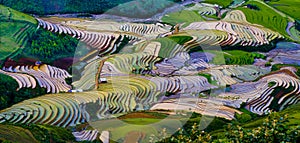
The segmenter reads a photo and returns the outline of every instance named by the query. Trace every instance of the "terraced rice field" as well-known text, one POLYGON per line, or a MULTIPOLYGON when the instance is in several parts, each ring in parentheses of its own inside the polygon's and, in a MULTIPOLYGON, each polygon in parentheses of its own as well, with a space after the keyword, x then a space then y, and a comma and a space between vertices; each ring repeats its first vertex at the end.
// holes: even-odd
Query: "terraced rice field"
MULTIPOLYGON (((233 89, 232 93, 228 93, 220 96, 227 97, 238 97, 241 101, 239 102, 246 102, 246 106, 245 108, 254 113, 260 114, 261 115, 267 113, 271 110, 277 110, 274 108, 279 108, 280 111, 288 105, 291 105, 299 102, 298 95, 300 92, 298 87, 299 85, 299 80, 288 70, 283 70, 280 72, 268 75, 262 78, 258 81, 253 83, 247 83, 237 84, 233 89), (280 89, 284 88, 284 91, 280 90, 280 89), (276 104, 276 106, 273 105, 276 104)), ((234 106, 236 105, 231 105, 234 106)))
POLYGON ((254 10, 249 8, 241 7, 236 8, 237 10, 241 10, 246 16, 247 20, 251 23, 255 24, 259 24, 271 29, 277 31, 281 34, 285 36, 287 36, 287 34, 285 31, 286 25, 287 27, 288 20, 287 18, 279 14, 270 8, 259 2, 254 1, 250 1, 246 3, 245 4, 245 5, 248 4, 256 5, 261 10, 254 10))
MULTIPOLYGON (((126 13, 122 13, 119 17, 110 15, 110 12, 103 14, 87 14, 90 18, 80 18, 73 14, 42 16, 31 16, 1 5, 0 26, 1 38, 0 47, 0 73, 12 78, 18 85, 17 89, 0 90, 0 104, 6 107, 0 111, 0 129, 16 131, 0 132, 0 142, 17 134, 16 139, 11 141, 34 142, 47 141, 52 142, 61 141, 53 130, 49 132, 41 139, 35 128, 27 126, 37 124, 48 131, 51 125, 66 129, 73 138, 72 142, 94 142, 101 141, 106 143, 111 141, 124 142, 149 142, 151 136, 161 136, 160 130, 167 129, 166 133, 173 134, 180 128, 186 128, 185 123, 191 124, 190 120, 195 121, 201 118, 201 126, 210 127, 207 131, 215 131, 208 125, 212 122, 215 129, 223 129, 221 123, 235 123, 242 124, 239 118, 249 115, 251 119, 269 114, 273 111, 282 111, 290 106, 300 102, 299 58, 300 46, 292 41, 299 31, 292 25, 290 36, 287 32, 288 22, 293 25, 291 17, 296 17, 293 13, 290 17, 271 7, 272 6, 279 9, 285 7, 281 5, 273 6, 284 1, 265 3, 261 1, 251 0, 246 2, 225 0, 221 1, 212 0, 176 2, 174 7, 167 1, 169 7, 166 11, 160 10, 154 17, 145 19, 126 17, 126 13), (69 49, 68 45, 59 47, 66 48, 54 52, 54 57, 67 52, 74 53, 74 57, 57 58, 55 62, 30 60, 23 62, 17 59, 26 59, 28 55, 21 49, 33 50, 27 43, 37 30, 43 30, 60 38, 66 36, 81 43, 74 49, 69 49), (14 97, 11 92, 40 88, 46 90, 46 94, 34 98, 14 97), (13 105, 5 101, 22 101, 13 105), (112 16, 108 19, 101 19, 102 16, 112 16), (27 125, 25 129, 16 126, 27 125)), ((35 51, 50 55, 50 49, 61 43, 48 40, 49 44, 48 50, 44 42, 42 48, 35 51)), ((293 12, 294 6, 284 13, 288 15, 293 12)), ((127 10, 131 7, 123 6, 118 11, 127 10)), ((33 45, 38 46, 38 41, 31 41, 33 45)), ((44 39, 48 38, 45 33, 44 39)))
POLYGON ((183 11, 177 12, 166 15, 162 18, 162 21, 170 24, 175 25, 178 23, 184 22, 184 26, 188 25, 189 24, 192 22, 198 21, 202 21, 204 20, 199 13, 198 13, 194 11, 189 11, 185 10, 183 11))
POLYGON ((25 46, 28 39, 28 35, 32 34, 35 30, 35 26, 33 26, 37 23, 35 19, 31 17, 4 6, 0 5, 1 15, 0 27, 1 31, 0 30, 1 35, 0 52, 0 60, 2 60, 6 58, 11 55, 19 49, 25 46), (12 21, 16 21, 17 22, 12 22, 12 21))
POLYGON ((0 70, 0 73, 10 76, 17 81, 19 87, 17 90, 22 88, 25 87, 29 88, 28 87, 34 88, 37 86, 37 82, 41 88, 46 88, 48 93, 51 92, 51 93, 66 92, 71 89, 71 85, 70 87, 65 81, 66 78, 70 78, 71 76, 67 71, 54 67, 47 65, 41 65, 39 66, 18 66, 14 68, 11 67, 7 68, 3 67, 3 70, 0 70))

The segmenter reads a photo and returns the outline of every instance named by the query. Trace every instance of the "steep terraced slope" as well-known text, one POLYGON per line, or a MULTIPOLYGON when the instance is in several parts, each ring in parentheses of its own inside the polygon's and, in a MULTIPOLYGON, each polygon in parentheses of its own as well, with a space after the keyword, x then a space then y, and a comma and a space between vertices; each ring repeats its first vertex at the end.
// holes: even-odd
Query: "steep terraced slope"
POLYGON ((0 73, 5 74, 12 77, 12 78, 16 80, 19 85, 19 89, 24 87, 28 87, 35 88, 37 83, 41 86, 40 87, 46 88, 48 93, 50 92, 53 93, 66 92, 70 90, 71 86, 68 85, 65 80, 66 78, 70 78, 72 76, 66 71, 49 65, 43 64, 44 65, 36 66, 18 66, 14 68, 11 67, 7 68, 4 67, 3 70, 0 70, 0 73))
MULTIPOLYGON (((233 89, 228 93, 220 95, 221 97, 230 98, 235 98, 239 99, 235 102, 246 102, 246 108, 250 111, 261 115, 268 112, 272 110, 280 111, 290 105, 295 104, 299 102, 299 95, 300 91, 299 88, 300 82, 292 72, 286 69, 285 69, 278 72, 262 77, 259 81, 255 82, 246 83, 242 83, 232 86, 233 89)), ((231 104, 232 107, 237 105, 231 104)))
POLYGON ((23 102, 16 104, 9 108, 5 109, 0 112, 0 122, 25 123, 35 123, 55 125, 64 127, 71 126, 88 121, 92 121, 108 117, 112 114, 122 113, 132 111, 136 109, 140 110, 149 108, 149 106, 156 102, 160 96, 163 96, 166 92, 175 94, 192 93, 197 93, 214 87, 209 84, 206 78, 199 76, 177 77, 167 78, 155 77, 151 78, 147 77, 126 77, 112 77, 107 79, 108 83, 102 84, 99 87, 98 91, 94 91, 77 93, 51 94, 23 101, 23 102))

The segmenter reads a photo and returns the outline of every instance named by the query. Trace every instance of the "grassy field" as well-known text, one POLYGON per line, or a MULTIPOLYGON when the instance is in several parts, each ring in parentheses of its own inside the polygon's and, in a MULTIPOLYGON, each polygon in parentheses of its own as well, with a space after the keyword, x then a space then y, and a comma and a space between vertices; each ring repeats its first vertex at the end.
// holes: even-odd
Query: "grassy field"
POLYGON ((233 0, 205 0, 204 3, 216 4, 223 7, 224 8, 229 6, 233 0))
POLYGON ((167 114, 156 112, 149 112, 145 111, 147 112, 135 112, 131 113, 118 117, 118 119, 120 119, 125 122, 129 124, 140 125, 146 125, 156 123, 162 120, 168 116, 167 114))
POLYGON ((162 16, 162 21, 173 25, 180 24, 184 24, 183 27, 187 26, 191 23, 193 22, 204 21, 204 20, 201 15, 200 15, 196 12, 194 11, 184 10, 182 11, 176 12, 168 14, 163 17, 162 16))
POLYGON ((286 37, 289 37, 286 31, 285 31, 288 21, 288 19, 287 18, 282 16, 270 8, 258 2, 254 1, 248 1, 245 5, 249 4, 257 6, 259 9, 260 10, 249 9, 251 8, 239 7, 235 9, 240 10, 246 15, 247 21, 249 21, 251 23, 258 24, 270 29, 278 32, 286 37))
POLYGON ((273 7, 290 16, 296 19, 300 19, 300 15, 299 10, 300 1, 298 0, 271 0, 268 4, 273 7))

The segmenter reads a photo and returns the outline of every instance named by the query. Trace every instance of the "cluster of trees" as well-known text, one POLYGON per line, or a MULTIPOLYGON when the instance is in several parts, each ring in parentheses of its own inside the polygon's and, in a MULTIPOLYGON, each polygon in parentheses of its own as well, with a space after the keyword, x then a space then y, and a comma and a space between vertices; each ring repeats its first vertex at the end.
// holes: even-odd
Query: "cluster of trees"
POLYGON ((61 58, 70 57, 74 57, 74 53, 75 53, 78 42, 78 40, 68 35, 62 34, 58 35, 58 34, 47 31, 43 29, 38 29, 37 31, 28 38, 28 41, 26 47, 23 51, 25 55, 35 59, 38 59, 46 63, 51 63, 56 60, 61 58))
POLYGON ((272 114, 266 118, 262 125, 257 127, 253 129, 246 129, 242 127, 242 126, 229 124, 227 129, 226 138, 224 140, 232 142, 238 142, 249 143, 253 142, 262 143, 279 143, 286 142, 295 143, 300 141, 300 127, 290 127, 285 124, 288 122, 288 117, 287 115, 281 116, 276 115, 278 114, 272 114))
POLYGON ((2 74, 0 74, 0 110, 8 107, 14 104, 22 101, 28 99, 36 97, 41 95, 46 94, 46 89, 42 88, 38 86, 37 87, 33 89, 29 88, 23 88, 17 91, 18 85, 18 84, 14 79, 9 76, 2 74))
POLYGON ((224 138, 216 138, 212 135, 205 131, 199 130, 199 126, 196 122, 188 128, 179 129, 175 134, 169 137, 166 130, 162 130, 158 136, 152 135, 149 142, 159 142, 161 143, 176 142, 199 143, 197 142, 210 143, 253 143, 251 142, 260 143, 279 143, 286 142, 295 143, 300 141, 300 127, 290 127, 285 124, 289 121, 287 115, 281 116, 275 113, 270 114, 261 125, 251 129, 246 129, 240 125, 234 124, 228 124, 224 138))

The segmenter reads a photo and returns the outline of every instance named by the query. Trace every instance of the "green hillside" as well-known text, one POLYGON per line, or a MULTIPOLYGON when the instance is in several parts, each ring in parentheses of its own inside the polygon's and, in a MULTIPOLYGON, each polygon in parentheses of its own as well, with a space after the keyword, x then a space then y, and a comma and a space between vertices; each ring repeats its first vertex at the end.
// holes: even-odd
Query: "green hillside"
POLYGON ((46 63, 51 63, 57 59, 69 57, 73 57, 75 51, 77 46, 78 40, 70 36, 63 34, 60 35, 56 33, 53 33, 41 28, 37 30, 37 23, 36 19, 32 16, 17 11, 5 6, 1 5, 0 6, 1 13, 0 18, 0 34, 1 38, 0 45, 0 61, 12 56, 16 60, 23 57, 27 58, 31 58, 42 61, 46 63), (60 56, 57 56, 58 52, 60 56))
POLYGON ((14 0, 0 0, 0 4, 13 8, 22 12, 40 15, 46 15, 60 13, 60 14, 75 13, 84 13, 99 14, 104 13, 113 8, 118 7, 117 9, 114 9, 110 12, 118 12, 118 11, 123 13, 128 14, 132 13, 132 9, 138 10, 135 14, 148 14, 152 15, 158 11, 156 10, 161 10, 172 3, 177 2, 181 2, 181 0, 134 0, 136 1, 130 0, 91 0, 87 1, 77 0, 53 0, 49 1, 45 0, 28 0, 24 1, 14 0), (134 2, 134 5, 129 2, 134 2), (124 3, 126 5, 120 5, 124 3))
POLYGON ((285 36, 285 37, 289 37, 288 36, 285 30, 288 22, 288 18, 286 17, 284 17, 265 5, 259 2, 255 1, 249 1, 244 4, 245 5, 250 5, 258 7, 258 9, 252 9, 244 7, 239 7, 235 9, 240 10, 246 15, 247 21, 251 22, 249 23, 259 24, 274 31, 276 31, 285 36))
POLYGON ((20 143, 41 143, 58 142, 62 143, 67 142, 75 142, 75 140, 70 130, 63 128, 53 126, 45 125, 29 124, 31 125, 16 125, 4 124, 0 124, 0 142, 6 142, 11 143, 9 142, 20 143))
POLYGON ((300 19, 300 15, 299 10, 300 1, 298 0, 271 0, 268 4, 273 7, 290 16, 296 19, 300 19))
POLYGON ((0 60, 2 60, 26 45, 28 38, 30 34, 34 33, 37 22, 33 17, 4 6, 0 4, 0 9, 1 13, 0 18, 0 35, 1 39, 0 44, 0 60))

